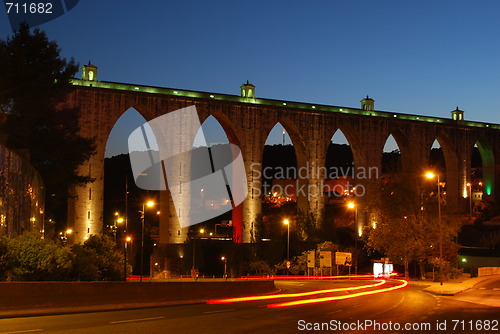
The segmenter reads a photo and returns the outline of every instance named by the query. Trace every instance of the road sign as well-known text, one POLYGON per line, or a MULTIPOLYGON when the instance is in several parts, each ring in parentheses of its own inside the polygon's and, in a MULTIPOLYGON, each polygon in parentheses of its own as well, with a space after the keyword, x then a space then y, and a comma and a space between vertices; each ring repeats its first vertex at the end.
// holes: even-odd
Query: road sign
POLYGON ((352 253, 342 252, 336 252, 335 255, 336 264, 338 265, 351 266, 352 264, 352 253))
POLYGON ((332 267, 332 256, 331 251, 320 251, 320 267, 332 267))
POLYGON ((314 250, 312 251, 308 251, 307 254, 307 267, 310 268, 314 268, 315 266, 315 252, 314 250))

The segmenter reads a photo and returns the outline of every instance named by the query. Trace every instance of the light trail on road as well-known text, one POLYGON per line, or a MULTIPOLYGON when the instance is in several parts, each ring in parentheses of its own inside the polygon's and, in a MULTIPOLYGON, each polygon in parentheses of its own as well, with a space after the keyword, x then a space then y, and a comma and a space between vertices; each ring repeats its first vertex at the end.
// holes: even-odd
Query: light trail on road
POLYGON ((319 294, 347 291, 357 290, 380 286, 386 283, 385 279, 373 284, 366 284, 358 286, 339 288, 316 290, 306 292, 296 293, 278 294, 272 295, 240 297, 223 299, 214 300, 210 300, 205 303, 210 304, 219 304, 230 303, 243 302, 263 300, 283 298, 289 298, 309 296, 319 294))
POLYGON ((266 306, 269 308, 276 308, 293 306, 310 304, 319 303, 330 301, 342 300, 364 296, 387 292, 403 288, 409 284, 406 280, 395 280, 403 283, 393 287, 388 288, 384 288, 370 291, 356 293, 343 296, 336 296, 319 298, 300 300, 293 301, 280 303, 270 304, 266 306))
MULTIPOLYGON (((304 276, 300 275, 300 276, 296 275, 268 276, 251 276, 241 277, 237 279, 244 280, 260 280, 264 279, 281 280, 319 280, 342 279, 382 279, 384 278, 379 276, 375 277, 371 274, 365 274, 363 275, 351 275, 329 276, 304 276)), ((393 277, 398 276, 398 273, 394 272, 388 276, 393 277)))

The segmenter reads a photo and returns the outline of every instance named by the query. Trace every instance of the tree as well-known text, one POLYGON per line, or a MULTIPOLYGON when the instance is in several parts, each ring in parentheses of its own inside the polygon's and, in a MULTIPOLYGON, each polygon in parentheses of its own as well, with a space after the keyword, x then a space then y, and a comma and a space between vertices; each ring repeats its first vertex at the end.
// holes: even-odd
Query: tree
POLYGON ((2 65, 0 76, 0 131, 7 134, 7 145, 14 150, 29 150, 31 164, 40 172, 45 184, 47 197, 46 210, 48 217, 65 220, 67 192, 68 186, 82 184, 92 180, 77 174, 77 168, 95 152, 94 140, 79 136, 78 110, 59 110, 58 105, 65 100, 72 89, 70 81, 79 68, 73 59, 67 61, 60 56, 60 49, 55 41, 49 41, 45 33, 35 28, 32 33, 28 25, 23 24, 14 35, 0 42, 0 61, 2 65))
MULTIPOLYGON (((417 261, 422 264, 426 261, 433 264, 435 258, 439 256, 439 225, 437 219, 437 198, 433 194, 424 197, 424 193, 419 194, 415 186, 409 185, 406 181, 387 185, 384 190, 381 202, 385 205, 380 209, 376 228, 370 231, 366 245, 373 250, 382 252, 394 262, 405 265, 405 276, 409 279, 409 265, 411 261, 417 261)), ((452 237, 456 235, 457 227, 452 225, 443 209, 442 226, 443 257, 451 261, 456 255, 457 247, 452 237)))
POLYGON ((11 276, 12 280, 25 281, 51 281, 68 280, 71 268, 72 258, 71 254, 67 248, 62 247, 54 242, 42 239, 41 234, 34 232, 29 233, 25 233, 9 241, 8 248, 8 262, 10 265, 11 276))
POLYGON ((0 237, 0 281, 4 281, 6 279, 11 268, 10 258, 9 253, 9 243, 10 239, 6 237, 0 237))
MULTIPOLYGON (((77 244, 71 247, 74 255, 72 275, 74 279, 84 281, 114 281, 123 279, 123 267, 124 261, 122 253, 115 249, 115 244, 110 237, 104 235, 102 236, 91 235, 83 244, 77 244)), ((127 267, 128 271, 131 269, 127 267)))

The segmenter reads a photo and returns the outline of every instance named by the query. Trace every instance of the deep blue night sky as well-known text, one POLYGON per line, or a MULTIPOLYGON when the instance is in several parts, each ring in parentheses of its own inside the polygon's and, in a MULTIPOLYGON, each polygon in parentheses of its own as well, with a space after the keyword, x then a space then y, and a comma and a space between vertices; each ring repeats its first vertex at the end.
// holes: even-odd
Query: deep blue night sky
MULTIPOLYGON (((99 80, 122 82, 233 94, 239 94, 239 86, 247 80, 256 85, 256 94, 260 97, 353 107, 359 107, 359 100, 368 94, 375 99, 376 109, 406 113, 448 117, 456 106, 465 111, 465 119, 500 123, 499 105, 500 49, 500 2, 496 0, 468 1, 394 1, 390 0, 310 1, 113 1, 82 0, 77 6, 65 15, 39 27, 61 46, 63 57, 74 57, 81 65, 90 61, 99 66, 99 80)), ((0 39, 12 33, 5 11, 0 9, 0 39)), ((281 142, 281 131, 277 131, 275 142, 281 142)))

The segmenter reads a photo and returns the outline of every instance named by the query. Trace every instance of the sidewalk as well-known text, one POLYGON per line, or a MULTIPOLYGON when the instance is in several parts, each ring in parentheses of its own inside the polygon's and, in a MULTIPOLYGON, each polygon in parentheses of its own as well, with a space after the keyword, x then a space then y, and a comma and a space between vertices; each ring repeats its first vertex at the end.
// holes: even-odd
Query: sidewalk
POLYGON ((460 293, 465 291, 471 288, 475 285, 484 281, 494 278, 498 278, 500 275, 493 275, 491 276, 487 276, 471 278, 462 277, 457 279, 447 281, 440 285, 440 282, 426 281, 410 281, 410 285, 428 286, 423 291, 439 295, 452 296, 460 293))

